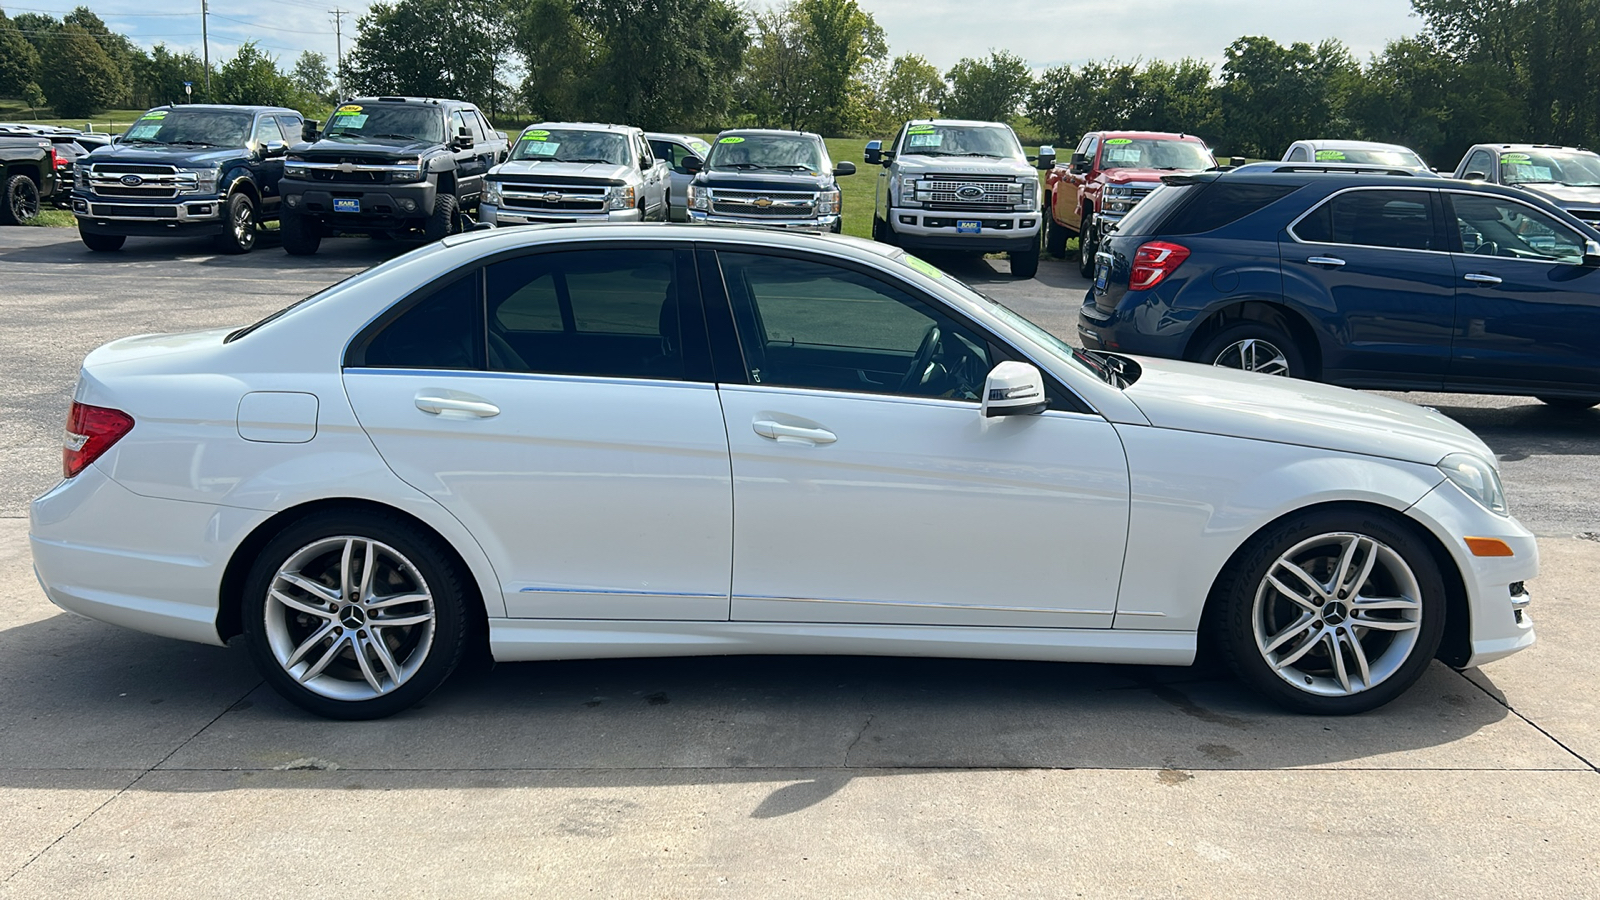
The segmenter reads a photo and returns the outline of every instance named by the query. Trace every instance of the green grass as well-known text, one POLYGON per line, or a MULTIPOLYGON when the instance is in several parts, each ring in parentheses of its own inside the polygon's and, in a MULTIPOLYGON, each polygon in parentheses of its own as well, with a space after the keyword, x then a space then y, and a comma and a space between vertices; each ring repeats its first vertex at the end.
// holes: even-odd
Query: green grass
POLYGON ((92 124, 95 131, 106 132, 120 132, 146 111, 145 109, 127 110, 107 110, 88 118, 69 119, 50 117, 53 111, 48 108, 31 110, 17 100, 0 100, 0 122, 10 122, 58 126, 81 129, 87 124, 92 124))
POLYGON ((38 216, 27 225, 38 227, 76 227, 76 220, 71 211, 51 208, 41 209, 38 216))

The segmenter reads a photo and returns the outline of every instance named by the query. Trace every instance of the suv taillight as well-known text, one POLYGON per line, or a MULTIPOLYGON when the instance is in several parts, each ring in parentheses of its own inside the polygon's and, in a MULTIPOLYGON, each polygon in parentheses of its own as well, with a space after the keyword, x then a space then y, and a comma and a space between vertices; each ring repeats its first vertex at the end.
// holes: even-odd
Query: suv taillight
POLYGON ((72 478, 92 463, 133 428, 135 423, 131 416, 118 410, 83 404, 74 401, 70 409, 63 445, 63 478, 72 478))
POLYGON ((52 168, 58 170, 62 167, 65 161, 60 155, 53 145, 50 149, 52 168))
POLYGON ((1179 267, 1190 255, 1189 249, 1181 245, 1167 242, 1156 241, 1143 244, 1136 251, 1129 281, 1129 290, 1138 291, 1153 288, 1179 267))

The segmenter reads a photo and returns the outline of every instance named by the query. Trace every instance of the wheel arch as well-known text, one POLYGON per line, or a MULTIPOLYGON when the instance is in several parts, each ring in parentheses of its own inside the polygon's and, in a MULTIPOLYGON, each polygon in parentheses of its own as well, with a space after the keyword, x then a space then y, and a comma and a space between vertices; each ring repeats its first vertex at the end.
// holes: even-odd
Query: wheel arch
POLYGON ((1277 301, 1255 298, 1234 298, 1217 305, 1191 332, 1184 349, 1184 359, 1197 362, 1196 356, 1211 337, 1224 329, 1247 322, 1256 322, 1285 329, 1304 355, 1312 381, 1320 379, 1322 371, 1322 345, 1310 320, 1292 307, 1277 301))
POLYGON ((222 193, 225 198, 237 192, 241 192, 249 196, 259 211, 262 202, 259 188, 250 176, 241 172, 230 179, 227 189, 222 193))

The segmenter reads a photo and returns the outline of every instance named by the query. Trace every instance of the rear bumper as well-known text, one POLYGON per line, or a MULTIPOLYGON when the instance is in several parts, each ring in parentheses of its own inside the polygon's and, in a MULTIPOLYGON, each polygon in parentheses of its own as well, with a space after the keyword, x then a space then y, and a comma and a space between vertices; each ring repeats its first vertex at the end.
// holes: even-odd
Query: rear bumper
POLYGON ((1103 310, 1095 304, 1094 291, 1091 286, 1080 305, 1077 329, 1079 340, 1085 348, 1172 359, 1184 359, 1192 331, 1191 326, 1200 311, 1136 303, 1109 311, 1103 310))

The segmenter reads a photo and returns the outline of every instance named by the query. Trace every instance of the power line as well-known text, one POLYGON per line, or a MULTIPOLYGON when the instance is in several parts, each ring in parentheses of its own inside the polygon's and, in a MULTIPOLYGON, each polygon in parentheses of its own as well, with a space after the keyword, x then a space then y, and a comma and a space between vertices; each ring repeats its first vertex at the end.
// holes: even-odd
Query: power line
POLYGON ((345 97, 342 82, 342 17, 351 13, 338 8, 328 11, 335 17, 336 43, 336 68, 335 72, 337 89, 341 99, 345 97))
POLYGON ((218 14, 210 14, 215 18, 237 23, 255 28, 262 28, 275 31, 297 34, 323 35, 327 33, 320 30, 306 30, 288 29, 235 18, 218 14))

